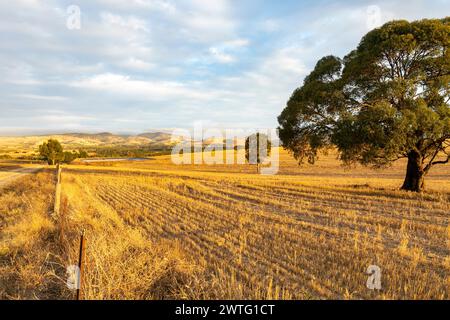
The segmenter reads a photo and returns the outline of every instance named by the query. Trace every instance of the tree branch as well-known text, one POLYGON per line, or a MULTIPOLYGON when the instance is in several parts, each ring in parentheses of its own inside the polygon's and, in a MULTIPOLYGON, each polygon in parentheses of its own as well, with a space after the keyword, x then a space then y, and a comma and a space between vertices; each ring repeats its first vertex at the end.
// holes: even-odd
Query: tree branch
POLYGON ((424 172, 427 173, 435 163, 434 164, 434 160, 438 154, 440 150, 440 148, 437 148, 434 153, 432 157, 429 162, 424 169, 424 172))
POLYGON ((450 155, 448 155, 446 160, 432 162, 432 165, 443 164, 449 163, 450 159, 450 155))

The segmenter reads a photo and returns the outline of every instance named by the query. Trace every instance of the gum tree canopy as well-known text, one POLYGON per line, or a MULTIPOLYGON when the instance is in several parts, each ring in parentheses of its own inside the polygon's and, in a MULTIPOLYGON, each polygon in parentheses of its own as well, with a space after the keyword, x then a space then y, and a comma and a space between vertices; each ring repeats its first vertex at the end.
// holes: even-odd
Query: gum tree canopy
POLYGON ((450 147, 450 113, 449 100, 450 64, 450 17, 440 20, 394 21, 370 32, 362 39, 358 47, 343 59, 332 56, 322 57, 310 75, 305 78, 303 86, 295 90, 278 120, 280 125, 280 138, 284 146, 293 153, 300 163, 306 158, 313 164, 319 150, 334 146, 339 150, 340 159, 347 164, 358 162, 364 165, 383 167, 401 158, 407 158, 406 176, 401 189, 420 192, 424 187, 424 178, 433 166, 449 163, 450 147))
POLYGON ((49 139, 48 141, 39 146, 39 153, 42 158, 47 161, 49 165, 54 165, 58 163, 64 159, 64 157, 63 148, 58 140, 54 139, 49 139))

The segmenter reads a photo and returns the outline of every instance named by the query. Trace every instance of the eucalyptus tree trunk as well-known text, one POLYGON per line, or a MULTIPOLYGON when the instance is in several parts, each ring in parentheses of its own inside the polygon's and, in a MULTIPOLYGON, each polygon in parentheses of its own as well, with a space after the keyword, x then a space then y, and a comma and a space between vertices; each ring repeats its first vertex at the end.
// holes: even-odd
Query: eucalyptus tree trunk
POLYGON ((424 189, 424 184, 425 172, 423 166, 423 158, 419 153, 415 151, 411 151, 408 155, 407 171, 404 182, 402 188, 404 190, 418 192, 422 192, 424 189))

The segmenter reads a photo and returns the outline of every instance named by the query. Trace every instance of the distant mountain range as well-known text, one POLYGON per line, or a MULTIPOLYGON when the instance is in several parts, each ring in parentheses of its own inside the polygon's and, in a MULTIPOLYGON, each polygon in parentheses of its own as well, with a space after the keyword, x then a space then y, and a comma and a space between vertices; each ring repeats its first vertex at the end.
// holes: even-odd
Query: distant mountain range
MULTIPOLYGON (((0 153, 25 152, 25 151, 32 152, 36 151, 43 142, 51 138, 59 140, 65 149, 83 149, 106 148, 115 148, 119 147, 124 148, 137 148, 141 147, 150 148, 165 148, 170 147, 180 142, 189 142, 191 139, 184 137, 173 137, 169 132, 159 132, 147 132, 135 135, 115 134, 107 132, 95 133, 72 133, 11 137, 0 137, 0 153)), ((216 138, 204 139, 204 144, 214 144, 219 145, 227 142, 216 138)), ((241 138, 238 141, 238 145, 242 145, 245 139, 241 138)))
POLYGON ((71 133, 27 136, 15 137, 0 137, 0 153, 8 153, 20 151, 36 151, 43 142, 51 138, 59 140, 65 149, 91 149, 96 148, 135 147, 158 148, 169 147, 176 143, 184 140, 181 136, 172 140, 171 134, 164 132, 148 132, 137 135, 126 135, 114 134, 106 132, 92 134, 90 133, 71 133))
MULTIPOLYGON (((75 143, 79 143, 81 142, 95 145, 96 146, 108 146, 106 145, 115 146, 119 145, 122 146, 132 146, 153 144, 157 144, 168 145, 172 144, 171 139, 171 134, 162 132, 148 132, 136 135, 126 135, 114 134, 107 132, 103 132, 95 134, 83 133, 70 133, 59 135, 65 138, 64 140, 71 139, 75 143)), ((182 139, 178 137, 174 142, 180 141, 178 140, 182 139)), ((58 138, 58 135, 54 136, 58 138)))

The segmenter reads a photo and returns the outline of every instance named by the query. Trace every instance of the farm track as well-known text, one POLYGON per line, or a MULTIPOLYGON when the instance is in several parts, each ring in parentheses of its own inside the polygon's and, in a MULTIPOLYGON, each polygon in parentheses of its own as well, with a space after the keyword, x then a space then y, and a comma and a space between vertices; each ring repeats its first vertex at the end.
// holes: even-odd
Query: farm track
POLYGON ((0 189, 6 186, 16 180, 22 177, 27 175, 36 173, 42 169, 40 168, 14 168, 11 170, 5 170, 9 168, 5 168, 2 172, 6 174, 5 176, 0 176, 0 189))

